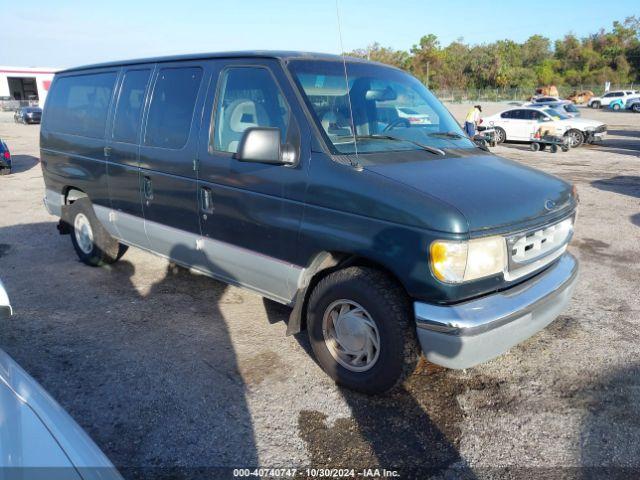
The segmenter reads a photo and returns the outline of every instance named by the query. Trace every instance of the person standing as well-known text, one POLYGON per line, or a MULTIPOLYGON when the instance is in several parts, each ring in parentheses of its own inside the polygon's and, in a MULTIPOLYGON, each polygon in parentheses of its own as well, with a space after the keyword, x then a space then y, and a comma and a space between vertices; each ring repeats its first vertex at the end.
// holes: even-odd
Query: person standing
POLYGON ((480 121, 481 105, 476 105, 470 109, 466 116, 464 125, 464 129, 470 139, 475 135, 477 127, 480 121))

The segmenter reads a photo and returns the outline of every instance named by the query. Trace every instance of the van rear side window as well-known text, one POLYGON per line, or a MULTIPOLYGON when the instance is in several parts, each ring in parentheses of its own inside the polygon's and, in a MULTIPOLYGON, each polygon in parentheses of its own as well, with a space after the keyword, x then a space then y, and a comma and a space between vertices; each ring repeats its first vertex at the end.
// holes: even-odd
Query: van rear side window
POLYGON ((154 89, 148 116, 145 139, 145 145, 171 149, 180 149, 186 144, 189 134, 194 110, 203 72, 200 67, 190 67, 186 68, 168 68, 160 70, 154 89))
POLYGON ((55 87, 49 95, 47 102, 47 112, 46 125, 51 131, 95 138, 104 138, 106 122, 110 103, 116 78, 116 72, 106 72, 104 73, 61 77, 55 83, 55 87))
POLYGON ((113 129, 113 141, 129 143, 137 143, 140 124, 140 118, 144 100, 146 88, 150 74, 150 70, 134 70, 126 72, 124 78, 118 99, 113 129))

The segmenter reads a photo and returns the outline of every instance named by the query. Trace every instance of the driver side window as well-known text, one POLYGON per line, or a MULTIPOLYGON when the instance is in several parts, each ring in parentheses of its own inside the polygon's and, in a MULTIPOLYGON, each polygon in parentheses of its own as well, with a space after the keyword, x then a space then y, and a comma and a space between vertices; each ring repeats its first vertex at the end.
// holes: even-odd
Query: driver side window
POLYGON ((271 127, 280 128, 282 142, 285 140, 290 120, 290 111, 285 99, 270 71, 262 67, 233 67, 225 70, 222 75, 216 108, 213 147, 218 151, 236 153, 241 139, 246 129, 253 127, 271 127))

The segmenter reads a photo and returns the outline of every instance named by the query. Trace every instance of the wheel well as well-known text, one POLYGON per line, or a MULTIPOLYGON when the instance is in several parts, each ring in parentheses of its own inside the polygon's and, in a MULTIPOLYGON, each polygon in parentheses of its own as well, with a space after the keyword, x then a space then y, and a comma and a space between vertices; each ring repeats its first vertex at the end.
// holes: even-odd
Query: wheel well
POLYGON ((566 136, 570 134, 572 132, 578 132, 581 136, 582 134, 583 139, 587 136, 586 132, 577 128, 571 128, 565 132, 564 136, 566 136))
POLYGON ((299 291, 293 310, 290 317, 290 322, 287 330, 287 334, 293 334, 306 329, 306 317, 308 302, 311 294, 317 284, 328 275, 336 271, 353 266, 367 267, 381 271, 394 281, 406 292, 403 284, 393 272, 379 263, 371 260, 365 257, 339 252, 324 252, 316 257, 317 261, 312 262, 310 267, 311 271, 310 274, 299 291))
POLYGON ((64 202, 61 208, 61 216, 57 226, 58 231, 62 235, 70 234, 72 230, 69 217, 69 206, 79 199, 85 197, 89 196, 82 190, 72 186, 66 186, 62 191, 64 202))
POLYGON ((79 198, 88 197, 88 195, 82 190, 78 188, 72 186, 68 186, 63 189, 64 204, 69 205, 79 198))

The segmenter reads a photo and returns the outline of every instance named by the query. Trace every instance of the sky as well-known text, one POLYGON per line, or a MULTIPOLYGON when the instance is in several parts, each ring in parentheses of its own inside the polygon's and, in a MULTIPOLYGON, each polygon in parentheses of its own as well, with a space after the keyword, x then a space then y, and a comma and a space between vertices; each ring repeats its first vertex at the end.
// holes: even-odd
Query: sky
MULTIPOLYGON (((276 49, 339 53, 340 49, 335 0, 246 0, 242 1, 194 0, 171 1, 157 0, 112 0, 99 2, 71 0, 33 0, 10 3, 6 0, 0 31, 0 65, 64 67, 107 61, 169 54, 259 49, 276 49)), ((595 1, 591 0, 478 1, 390 0, 338 0, 341 22, 342 42, 345 52, 374 43, 408 51, 424 34, 435 33, 443 45, 460 38, 471 45, 507 38, 521 42, 533 34, 541 34, 556 40, 571 32, 579 36, 585 36, 628 16, 640 14, 640 0, 595 1)))

